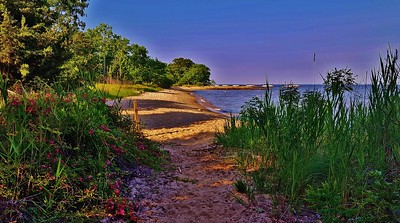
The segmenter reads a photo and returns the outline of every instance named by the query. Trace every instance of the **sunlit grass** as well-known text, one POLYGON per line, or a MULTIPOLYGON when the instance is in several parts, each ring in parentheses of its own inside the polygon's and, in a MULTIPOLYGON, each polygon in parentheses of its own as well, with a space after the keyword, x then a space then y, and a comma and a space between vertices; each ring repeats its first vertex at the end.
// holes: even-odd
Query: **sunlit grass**
MULTIPOLYGON (((238 161, 245 178, 250 178, 257 191, 285 195, 294 207, 300 203, 305 203, 320 213, 326 222, 390 222, 394 219, 399 220, 396 214, 400 209, 400 189, 399 168, 400 152, 399 148, 400 130, 400 92, 398 88, 399 70, 397 51, 394 55, 389 51, 386 59, 381 59, 381 66, 379 70, 373 70, 371 77, 372 86, 369 95, 369 103, 354 101, 347 103, 343 92, 351 90, 353 80, 349 69, 335 70, 327 75, 324 92, 307 92, 301 96, 295 89, 281 89, 279 103, 274 103, 271 99, 271 92, 267 91, 264 100, 255 98, 244 105, 239 117, 234 117, 226 124, 225 133, 217 135, 217 141, 224 146, 232 148, 236 151, 238 161), (339 215, 343 220, 338 220, 339 215)), ((244 188, 244 184, 237 189, 244 188)))
POLYGON ((144 92, 156 92, 161 90, 161 88, 142 85, 138 84, 134 85, 122 84, 107 84, 97 83, 95 86, 96 89, 102 91, 108 99, 109 98, 113 99, 116 98, 132 96, 136 96, 144 92))

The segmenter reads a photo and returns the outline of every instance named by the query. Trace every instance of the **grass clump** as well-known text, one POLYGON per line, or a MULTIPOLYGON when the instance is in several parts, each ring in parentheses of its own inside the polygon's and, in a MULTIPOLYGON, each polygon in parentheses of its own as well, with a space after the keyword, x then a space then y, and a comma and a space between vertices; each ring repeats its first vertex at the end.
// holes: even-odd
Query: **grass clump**
POLYGON ((275 104, 271 99, 271 91, 267 91, 264 100, 255 98, 245 104, 239 117, 232 117, 230 122, 226 125, 225 132, 217 136, 217 142, 236 150, 239 162, 246 176, 252 178, 256 191, 284 194, 292 204, 305 204, 321 213, 324 220, 328 222, 392 222, 399 221, 400 205, 400 149, 399 145, 400 133, 400 93, 398 87, 399 76, 398 53, 389 51, 386 58, 381 60, 380 69, 372 71, 371 86, 368 102, 354 100, 346 97, 354 84, 354 77, 350 69, 331 70, 324 81, 325 87, 323 92, 313 91, 300 95, 296 88, 289 86, 281 89, 279 103, 275 104))
POLYGON ((135 214, 137 207, 134 201, 124 197, 128 192, 123 180, 124 170, 142 164, 148 164, 155 168, 160 168, 166 154, 154 143, 144 138, 140 133, 136 132, 127 118, 123 117, 118 109, 105 105, 106 99, 99 91, 83 86, 70 91, 66 91, 56 83, 51 86, 41 83, 36 86, 29 88, 18 83, 12 88, 12 94, 2 91, 3 105, 0 110, 0 222, 85 222, 98 221, 106 216, 112 216, 134 222, 138 219, 135 214))
POLYGON ((95 86, 96 89, 102 92, 108 98, 114 99, 124 97, 132 96, 136 96, 143 92, 156 92, 161 90, 161 88, 142 85, 138 84, 134 85, 122 84, 105 84, 97 83, 95 86))

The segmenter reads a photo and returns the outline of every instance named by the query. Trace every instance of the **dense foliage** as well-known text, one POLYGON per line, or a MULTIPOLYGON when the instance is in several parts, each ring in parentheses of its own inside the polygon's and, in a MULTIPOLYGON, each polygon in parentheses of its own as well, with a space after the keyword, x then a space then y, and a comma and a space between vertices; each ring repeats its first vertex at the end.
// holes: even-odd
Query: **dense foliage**
POLYGON ((71 50, 75 56, 65 66, 65 75, 70 78, 76 76, 80 72, 96 74, 93 78, 109 82, 116 79, 122 81, 129 81, 135 84, 149 84, 167 88, 174 84, 179 85, 208 85, 211 83, 210 78, 210 69, 206 66, 202 64, 196 64, 189 59, 177 58, 169 65, 155 58, 150 57, 146 48, 137 44, 131 44, 129 40, 121 36, 114 33, 111 26, 105 24, 101 24, 93 29, 89 29, 85 32, 75 33, 71 47, 71 50))
POLYGON ((0 0, 0 73, 13 81, 21 80, 30 81, 38 76, 45 80, 53 82, 62 80, 66 82, 80 81, 80 77, 85 76, 95 80, 111 81, 116 79, 120 81, 129 81, 135 84, 150 84, 167 88, 174 84, 193 84, 208 85, 210 81, 210 69, 203 64, 196 64, 185 74, 183 79, 176 77, 174 72, 168 72, 167 64, 155 58, 150 57, 146 48, 137 44, 131 44, 130 40, 114 33, 111 26, 103 23, 94 28, 83 31, 84 25, 80 18, 88 4, 88 0, 65 0, 39 1, 17 0, 12 1, 0 0))
MULTIPOLYGON (((127 188, 122 178, 126 173, 123 169, 132 168, 141 163, 159 169, 165 155, 156 144, 146 139, 132 127, 133 123, 121 114, 117 108, 106 106, 106 97, 120 97, 125 94, 136 94, 140 91, 152 91, 175 84, 181 84, 180 80, 170 79, 168 73, 168 64, 150 57, 146 48, 137 44, 131 44, 129 40, 113 32, 112 27, 106 24, 101 24, 92 29, 84 30, 84 24, 80 19, 88 5, 89 0, 0 0, 0 179, 0 222, 78 222, 97 221, 107 216, 112 216, 135 222, 137 219, 135 214, 136 208, 134 201, 126 198, 127 188), (108 85, 99 90, 100 84, 95 85, 95 81, 110 82, 116 79, 118 83, 128 81, 130 85, 108 85), (131 83, 155 85, 151 87, 140 85, 132 86, 131 83)), ((197 81, 193 84, 209 84, 209 70, 205 65, 194 65, 186 78, 197 81)))
POLYGON ((179 85, 211 85, 210 74, 210 69, 203 64, 195 64, 192 60, 183 58, 175 58, 172 62, 167 68, 168 76, 173 82, 179 85))
POLYGON ((325 82, 325 92, 314 91, 308 92, 301 96, 295 88, 288 86, 281 90, 280 103, 276 104, 271 100, 271 94, 268 90, 264 100, 255 98, 246 104, 238 117, 233 117, 226 127, 225 134, 218 134, 218 142, 235 149, 245 177, 235 185, 253 197, 255 192, 270 192, 279 201, 280 194, 288 197, 294 208, 299 204, 303 204, 319 212, 325 222, 398 222, 400 218, 400 124, 400 93, 398 85, 400 71, 397 52, 388 52, 386 60, 381 59, 381 70, 373 70, 371 80, 372 85, 368 101, 349 100, 345 95, 346 90, 351 92, 355 77, 349 69, 336 69, 328 73, 325 82))
POLYGON ((13 80, 25 77, 30 78, 34 76, 40 76, 49 79, 54 79, 60 72, 60 67, 73 56, 69 50, 69 45, 73 34, 84 25, 78 18, 82 16, 87 5, 87 0, 62 0, 42 1, 20 0, 0 0, 0 72, 4 75, 13 80))
POLYGON ((127 118, 122 116, 117 108, 105 105, 105 99, 99 92, 87 87, 79 88, 68 93, 57 83, 51 86, 39 81, 35 91, 23 87, 20 83, 15 84, 8 97, 2 97, 0 109, 0 193, 0 222, 17 222, 79 222, 99 219, 110 216, 136 221, 136 207, 135 202, 126 196, 128 187, 124 184, 123 177, 127 168, 133 168, 139 164, 146 164, 158 169, 163 162, 164 152, 155 144, 144 138, 134 130, 134 125, 127 118))

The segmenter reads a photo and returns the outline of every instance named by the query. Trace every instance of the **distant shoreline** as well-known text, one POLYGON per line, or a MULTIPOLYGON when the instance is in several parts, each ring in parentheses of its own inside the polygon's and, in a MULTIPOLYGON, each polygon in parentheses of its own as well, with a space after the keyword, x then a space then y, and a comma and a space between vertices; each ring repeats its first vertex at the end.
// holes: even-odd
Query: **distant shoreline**
MULTIPOLYGON (((185 91, 190 91, 209 90, 266 90, 267 86, 266 85, 254 84, 255 85, 249 84, 245 85, 241 84, 219 84, 221 85, 201 86, 176 86, 171 88, 173 89, 185 91)), ((293 84, 294 87, 317 86, 322 86, 325 84, 293 84)), ((279 88, 286 85, 291 85, 289 84, 269 84, 269 88, 271 89, 276 88, 280 89, 279 88)), ((371 86, 371 84, 355 84, 352 86, 371 86)))
MULTIPOLYGON (((264 85, 213 85, 211 86, 184 86, 174 87, 174 89, 188 91, 207 90, 266 90, 268 86, 264 85)), ((273 88, 274 87, 273 85, 269 85, 269 88, 273 88)))

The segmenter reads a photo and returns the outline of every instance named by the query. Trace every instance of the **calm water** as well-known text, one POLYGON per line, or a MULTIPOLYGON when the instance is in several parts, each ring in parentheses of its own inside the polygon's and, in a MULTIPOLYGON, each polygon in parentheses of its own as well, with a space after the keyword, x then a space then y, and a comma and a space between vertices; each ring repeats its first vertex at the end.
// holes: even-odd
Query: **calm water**
MULTIPOLYGON (((240 112, 242 106, 248 101, 255 97, 263 98, 265 94, 265 90, 201 90, 192 92, 198 96, 199 96, 200 100, 206 101, 209 103, 219 111, 225 113, 231 113, 236 114, 240 112)), ((366 101, 369 95, 365 92, 369 92, 370 86, 360 85, 354 86, 354 91, 346 95, 347 98, 355 98, 366 101)), ((301 94, 307 91, 315 90, 323 92, 323 85, 300 85, 299 90, 301 94)), ((272 92, 272 99, 274 102, 278 102, 279 94, 279 90, 282 85, 274 85, 272 92)))

